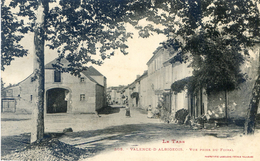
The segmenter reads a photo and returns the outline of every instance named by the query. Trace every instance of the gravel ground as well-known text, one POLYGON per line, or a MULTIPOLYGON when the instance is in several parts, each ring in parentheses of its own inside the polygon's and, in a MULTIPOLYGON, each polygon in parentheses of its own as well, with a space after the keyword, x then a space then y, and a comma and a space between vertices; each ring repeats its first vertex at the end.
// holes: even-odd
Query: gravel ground
POLYGON ((1 158, 3 160, 29 160, 42 161, 40 160, 49 161, 54 161, 61 160, 59 161, 77 160, 85 158, 94 153, 94 151, 88 151, 85 149, 80 149, 65 143, 61 142, 57 139, 53 138, 48 138, 38 143, 34 143, 25 147, 22 149, 17 150, 13 153, 6 155, 1 158))

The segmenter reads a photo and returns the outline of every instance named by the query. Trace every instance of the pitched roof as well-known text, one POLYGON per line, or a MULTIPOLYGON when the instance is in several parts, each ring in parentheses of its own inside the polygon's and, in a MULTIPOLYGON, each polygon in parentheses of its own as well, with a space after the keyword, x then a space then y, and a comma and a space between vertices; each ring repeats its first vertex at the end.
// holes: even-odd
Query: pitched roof
POLYGON ((148 76, 148 70, 145 70, 143 74, 134 81, 139 81, 148 76))
POLYGON ((146 64, 146 65, 150 65, 152 61, 160 55, 161 54, 157 54, 161 51, 159 50, 164 50, 164 48, 160 46, 153 52, 153 55, 146 64))
MULTIPOLYGON (((93 67, 91 66, 87 68, 88 69, 81 72, 81 73, 85 75, 88 79, 95 83, 99 84, 100 85, 96 80, 91 77, 92 76, 104 76, 93 67)), ((56 64, 57 63, 57 59, 54 59, 54 60, 45 65, 45 69, 54 69, 53 64, 56 64)), ((67 66, 68 68, 69 62, 67 59, 64 58, 62 59, 61 59, 60 63, 64 65, 62 66, 66 68, 67 66)))
MULTIPOLYGON (((54 60, 50 62, 45 65, 45 69, 54 69, 53 64, 56 64, 57 63, 57 59, 54 59, 54 60)), ((70 62, 66 59, 64 58, 60 60, 60 63, 64 65, 62 66, 66 68, 67 66, 68 68, 69 63, 70 62)))
POLYGON ((91 66, 89 67, 88 68, 88 69, 84 71, 81 72, 85 75, 96 76, 103 76, 100 72, 95 69, 95 68, 91 66))
POLYGON ((95 83, 100 85, 97 81, 92 78, 91 76, 83 74, 88 78, 88 79, 95 83))

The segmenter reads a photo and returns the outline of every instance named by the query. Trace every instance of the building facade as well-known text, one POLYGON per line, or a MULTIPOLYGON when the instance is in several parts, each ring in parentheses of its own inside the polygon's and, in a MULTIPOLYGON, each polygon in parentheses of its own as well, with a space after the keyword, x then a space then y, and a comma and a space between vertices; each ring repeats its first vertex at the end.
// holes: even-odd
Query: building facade
MULTIPOLYGON (((46 113, 94 113, 98 110, 106 106, 106 77, 97 71, 94 67, 90 67, 86 70, 81 72, 81 77, 76 77, 68 73, 63 73, 54 69, 53 64, 55 64, 57 60, 53 60, 53 61, 45 65, 45 103, 45 109, 46 113)), ((5 95, 2 99, 2 112, 22 112, 31 113, 34 107, 36 109, 36 89, 37 89, 35 81, 33 79, 34 73, 27 77, 27 78, 16 85, 12 87, 6 88, 4 91, 5 95)), ((66 65, 67 61, 63 59, 61 63, 66 65)))
POLYGON ((175 82, 188 77, 191 76, 192 72, 190 68, 188 68, 188 64, 175 61, 177 55, 179 51, 172 49, 164 49, 163 47, 159 47, 154 53, 153 57, 147 62, 148 68, 148 83, 149 89, 148 87, 149 98, 151 98, 149 103, 153 107, 159 106, 160 101, 163 102, 165 110, 172 114, 172 116, 180 109, 185 108, 183 109, 188 109, 189 101, 187 91, 183 91, 179 93, 174 93, 171 89, 171 85, 175 82))
POLYGON ((109 102, 108 100, 109 104, 115 104, 122 105, 124 103, 123 100, 124 99, 123 96, 122 92, 121 92, 124 87, 125 86, 118 86, 114 87, 108 87, 107 90, 107 96, 109 100, 109 102))
POLYGON ((143 109, 147 110, 149 106, 149 101, 148 94, 149 96, 148 89, 148 71, 145 71, 140 77, 136 79, 136 81, 138 85, 137 87, 139 95, 139 104, 137 106, 143 109))

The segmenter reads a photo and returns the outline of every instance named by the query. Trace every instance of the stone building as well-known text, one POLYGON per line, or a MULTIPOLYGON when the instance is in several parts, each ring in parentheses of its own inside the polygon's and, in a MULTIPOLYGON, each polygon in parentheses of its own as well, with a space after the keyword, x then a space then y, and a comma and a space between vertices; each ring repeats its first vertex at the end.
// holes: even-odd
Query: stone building
POLYGON ((178 51, 174 49, 165 49, 162 47, 158 47, 156 51, 154 51, 152 58, 147 62, 148 68, 148 90, 150 101, 150 105, 153 107, 157 107, 160 101, 163 101, 165 109, 174 116, 174 115, 178 110, 183 108, 188 110, 188 96, 187 91, 182 91, 178 93, 174 93, 171 88, 171 85, 177 81, 188 77, 192 75, 191 69, 188 68, 188 64, 175 61, 178 56, 178 51))
MULTIPOLYGON (((106 77, 104 76, 93 67, 91 66, 87 68, 87 70, 81 72, 81 76, 79 77, 74 76, 68 73, 61 72, 54 69, 53 64, 56 64, 56 59, 45 65, 45 105, 45 109, 46 113, 93 113, 98 110, 106 106, 106 77)), ((34 107, 36 109, 36 84, 32 78, 34 74, 32 74, 19 83, 14 86, 4 89, 4 94, 2 98, 2 112, 22 112, 31 113, 34 107)), ((66 59, 62 59, 61 62, 65 67, 68 63, 66 59)))

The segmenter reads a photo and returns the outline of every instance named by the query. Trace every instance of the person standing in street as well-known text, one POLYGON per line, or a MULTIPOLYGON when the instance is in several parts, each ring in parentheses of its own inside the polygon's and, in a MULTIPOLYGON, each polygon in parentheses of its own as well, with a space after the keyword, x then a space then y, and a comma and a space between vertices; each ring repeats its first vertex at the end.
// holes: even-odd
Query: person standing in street
POLYGON ((148 108, 148 113, 147 117, 149 118, 153 118, 152 108, 150 104, 148 108))
POLYGON ((128 103, 127 103, 125 108, 126 110, 126 115, 127 117, 131 117, 130 112, 130 108, 128 103))

